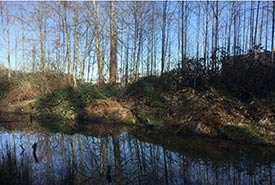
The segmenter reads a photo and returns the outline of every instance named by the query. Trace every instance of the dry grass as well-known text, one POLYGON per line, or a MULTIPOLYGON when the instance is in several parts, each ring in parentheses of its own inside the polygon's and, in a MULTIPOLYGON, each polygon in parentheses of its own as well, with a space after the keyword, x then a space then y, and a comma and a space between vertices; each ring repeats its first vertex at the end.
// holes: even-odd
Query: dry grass
POLYGON ((18 83, 17 87, 12 88, 7 94, 5 98, 1 100, 1 104, 9 105, 10 104, 16 103, 21 101, 32 100, 36 98, 41 95, 41 92, 36 85, 31 83, 32 82, 25 81, 18 83))
POLYGON ((117 122, 134 123, 135 121, 134 116, 130 109, 131 105, 130 105, 126 103, 121 103, 116 101, 108 100, 96 100, 96 101, 89 104, 85 107, 83 113, 86 118, 98 118, 103 119, 106 121, 117 122))

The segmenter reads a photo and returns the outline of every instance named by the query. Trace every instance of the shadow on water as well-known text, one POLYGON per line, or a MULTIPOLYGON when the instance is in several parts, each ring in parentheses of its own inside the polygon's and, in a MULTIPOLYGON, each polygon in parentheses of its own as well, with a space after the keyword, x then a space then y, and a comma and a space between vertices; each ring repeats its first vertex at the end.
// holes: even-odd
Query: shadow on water
POLYGON ((139 184, 226 184, 275 184, 275 148, 269 147, 247 146, 230 142, 194 137, 179 138, 175 136, 151 134, 121 125, 108 126, 103 124, 77 124, 73 123, 67 127, 61 123, 57 126, 49 123, 38 123, 11 122, 0 124, 0 184, 139 184))

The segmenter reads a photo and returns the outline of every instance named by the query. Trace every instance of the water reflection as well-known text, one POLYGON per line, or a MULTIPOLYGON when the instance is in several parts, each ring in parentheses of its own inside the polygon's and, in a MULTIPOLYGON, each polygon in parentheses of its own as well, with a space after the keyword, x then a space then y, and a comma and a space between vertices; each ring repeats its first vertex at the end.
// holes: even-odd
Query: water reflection
POLYGON ((105 128, 98 133, 95 126, 90 133, 88 128, 85 133, 68 134, 61 132, 51 132, 42 129, 36 132, 24 129, 15 129, 11 130, 6 127, 2 127, 0 134, 0 180, 1 184, 136 184, 140 185, 147 184, 261 184, 274 184, 275 180, 275 162, 273 149, 246 148, 242 146, 238 146, 215 142, 196 141, 191 138, 175 141, 163 137, 161 138, 169 143, 162 143, 161 139, 157 140, 151 140, 141 135, 137 135, 130 132, 119 132, 118 130, 109 132, 105 128))

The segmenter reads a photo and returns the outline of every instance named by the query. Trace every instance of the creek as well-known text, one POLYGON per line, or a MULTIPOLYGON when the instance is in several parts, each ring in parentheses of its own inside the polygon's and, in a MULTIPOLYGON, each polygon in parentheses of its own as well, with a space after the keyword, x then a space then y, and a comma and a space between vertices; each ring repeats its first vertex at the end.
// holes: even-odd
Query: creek
POLYGON ((275 151, 274 147, 247 145, 226 141, 197 137, 182 137, 152 133, 123 125, 112 125, 93 123, 82 123, 69 125, 64 123, 45 123, 21 121, 0 121, 0 184, 125 184, 220 184, 275 184, 275 151))

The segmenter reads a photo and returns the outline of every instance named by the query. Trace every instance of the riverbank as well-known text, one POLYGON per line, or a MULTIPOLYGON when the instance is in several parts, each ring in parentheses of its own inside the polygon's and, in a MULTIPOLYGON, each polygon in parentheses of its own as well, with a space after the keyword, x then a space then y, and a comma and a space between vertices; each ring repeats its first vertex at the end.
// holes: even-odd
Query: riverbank
MULTIPOLYGON (((193 135, 215 138, 219 138, 252 144, 258 144, 275 145, 275 98, 271 95, 264 98, 258 97, 254 97, 247 100, 233 95, 219 84, 213 85, 209 83, 205 83, 197 88, 186 86, 179 88, 173 82, 169 76, 164 78, 151 76, 143 78, 125 87, 114 86, 108 84, 94 85, 87 83, 83 83, 76 87, 66 84, 59 88, 55 87, 51 88, 45 94, 41 93, 31 97, 14 101, 8 101, 5 97, 1 99, 1 103, 0 112, 29 113, 37 119, 49 121, 54 121, 58 120, 65 121, 87 121, 101 123, 118 123, 134 125, 140 129, 145 129, 148 133, 160 133, 180 136, 193 135), (2 102, 10 102, 5 104, 2 102)), ((198 84, 203 82, 198 79, 198 84)), ((10 99, 11 96, 5 96, 10 99)))

